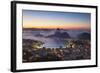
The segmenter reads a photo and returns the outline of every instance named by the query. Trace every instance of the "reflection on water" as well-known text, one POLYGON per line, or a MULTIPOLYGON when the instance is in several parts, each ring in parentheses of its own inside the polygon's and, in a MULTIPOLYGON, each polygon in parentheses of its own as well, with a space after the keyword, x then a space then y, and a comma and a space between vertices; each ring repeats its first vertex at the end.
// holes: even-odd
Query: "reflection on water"
MULTIPOLYGON (((75 31, 69 30, 62 30, 64 31, 58 30, 60 31, 55 30, 23 30, 23 39, 30 39, 44 42, 44 45, 43 43, 42 47, 51 48, 56 48, 63 47, 64 48, 65 47, 64 44, 67 39, 68 38, 56 37, 59 36, 61 32, 67 32, 70 36, 71 34, 71 38, 76 38, 79 33, 86 32, 84 31, 83 30, 81 31, 75 30, 77 31, 73 30, 75 31), (51 37, 45 37, 48 36, 54 34, 55 34, 56 31, 58 32, 55 36, 55 38, 54 35, 53 36, 53 37, 49 36, 51 37)), ((87 32, 89 31, 85 31, 87 32)), ((61 36, 63 36, 62 34, 61 36)))
POLYGON ((37 29, 33 30, 29 29, 27 30, 23 30, 23 46, 22 44, 23 48, 23 63, 32 62, 38 62, 53 61, 57 61, 72 60, 76 60, 91 59, 91 47, 90 49, 91 45, 90 32, 88 31, 72 30, 74 31, 70 30, 64 30, 62 31, 58 29, 59 30, 41 30, 43 29, 35 30, 37 29))
POLYGON ((57 48, 61 46, 64 46, 64 38, 63 40, 58 38, 50 38, 40 37, 36 37, 32 35, 33 36, 30 35, 28 36, 23 36, 24 39, 31 39, 44 42, 45 43, 41 46, 43 47, 50 48, 57 48))

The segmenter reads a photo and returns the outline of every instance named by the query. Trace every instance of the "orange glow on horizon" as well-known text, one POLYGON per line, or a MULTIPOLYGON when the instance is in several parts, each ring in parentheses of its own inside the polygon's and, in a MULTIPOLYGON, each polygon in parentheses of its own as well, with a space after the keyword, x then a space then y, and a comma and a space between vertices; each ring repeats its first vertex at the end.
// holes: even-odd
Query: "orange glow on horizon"
POLYGON ((43 25, 45 26, 37 25, 33 25, 35 26, 31 25, 26 26, 28 25, 25 26, 24 24, 23 28, 30 28, 43 29, 58 29, 56 28, 65 29, 71 29, 75 30, 80 29, 84 29, 89 30, 90 28, 90 26, 88 25, 75 25, 71 24, 73 25, 43 25))

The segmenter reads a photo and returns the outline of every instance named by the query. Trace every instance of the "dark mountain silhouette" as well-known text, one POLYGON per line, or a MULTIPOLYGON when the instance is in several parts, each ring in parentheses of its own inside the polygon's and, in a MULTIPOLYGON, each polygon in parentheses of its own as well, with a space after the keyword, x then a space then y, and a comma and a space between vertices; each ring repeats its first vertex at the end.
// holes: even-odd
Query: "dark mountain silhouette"
POLYGON ((46 37, 53 38, 53 37, 56 38, 71 38, 69 34, 66 32, 61 32, 59 28, 55 31, 55 33, 46 37))
POLYGON ((86 32, 82 33, 81 32, 78 36, 79 39, 83 39, 90 40, 91 38, 91 34, 86 32))

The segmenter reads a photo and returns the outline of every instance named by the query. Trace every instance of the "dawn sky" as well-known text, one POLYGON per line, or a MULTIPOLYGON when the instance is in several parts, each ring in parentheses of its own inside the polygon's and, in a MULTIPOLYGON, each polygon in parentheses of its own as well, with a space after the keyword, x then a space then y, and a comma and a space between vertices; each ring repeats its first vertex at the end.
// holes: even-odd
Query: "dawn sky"
POLYGON ((67 29, 90 29, 91 20, 90 22, 91 19, 91 17, 90 13, 82 13, 68 12, 61 12, 47 11, 43 11, 29 10, 23 10, 23 28, 42 28, 46 29, 44 28, 49 29, 54 29, 58 28, 67 29))

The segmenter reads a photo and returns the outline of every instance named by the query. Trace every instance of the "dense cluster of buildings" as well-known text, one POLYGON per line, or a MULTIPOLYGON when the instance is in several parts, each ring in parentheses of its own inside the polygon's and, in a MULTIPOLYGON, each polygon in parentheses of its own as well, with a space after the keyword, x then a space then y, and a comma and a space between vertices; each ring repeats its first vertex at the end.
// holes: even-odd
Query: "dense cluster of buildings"
POLYGON ((80 40, 82 41, 78 40, 71 40, 67 42, 66 47, 67 48, 60 48, 62 47, 56 48, 47 48, 45 47, 39 48, 40 45, 43 44, 42 42, 29 40, 24 40, 23 45, 23 60, 24 64, 26 62, 36 62, 51 61, 56 61, 71 60, 77 60, 90 59, 91 57, 91 48, 90 41, 88 40, 80 40), (33 42, 34 44, 34 45, 32 44, 33 42))

